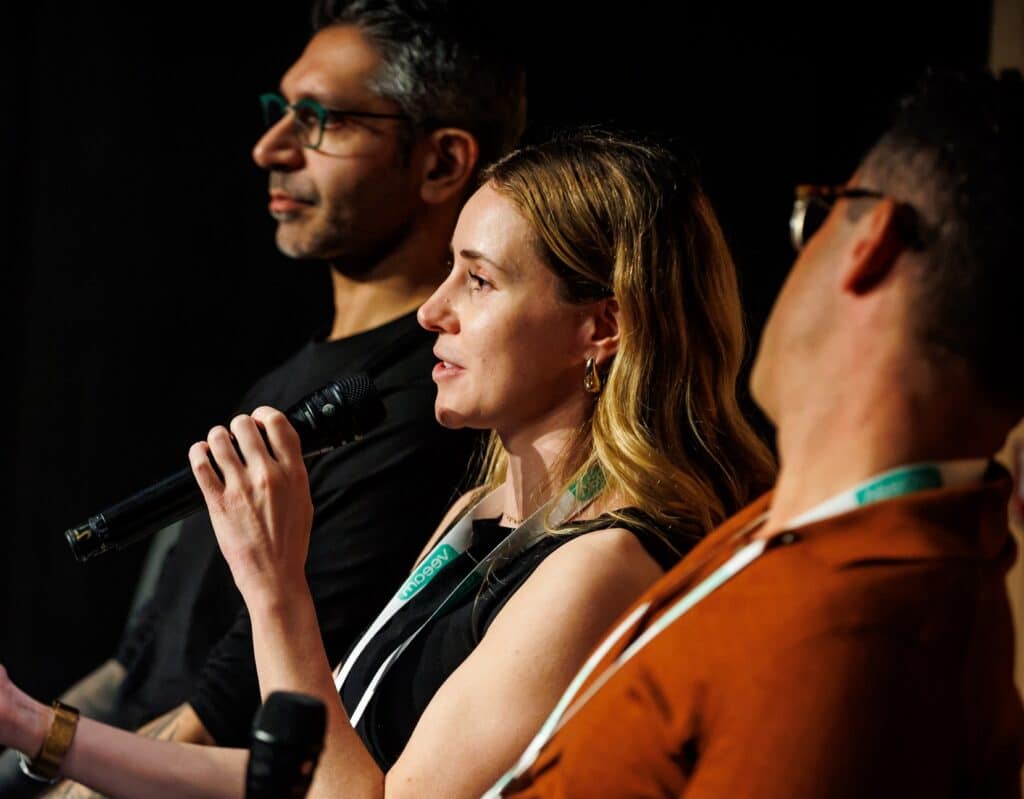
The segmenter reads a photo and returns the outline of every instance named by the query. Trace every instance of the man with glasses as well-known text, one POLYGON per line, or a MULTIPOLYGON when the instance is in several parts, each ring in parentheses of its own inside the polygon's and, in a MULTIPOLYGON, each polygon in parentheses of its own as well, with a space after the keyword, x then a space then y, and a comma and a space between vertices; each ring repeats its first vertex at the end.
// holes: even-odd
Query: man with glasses
POLYGON ((1019 74, 931 72, 845 186, 799 188, 791 228, 799 254, 767 322, 752 375, 753 395, 775 425, 781 468, 775 489, 714 532, 639 600, 593 655, 521 760, 489 794, 522 797, 830 797, 1019 797, 1024 747, 1024 711, 1013 682, 1013 634, 1004 579, 1017 553, 1006 522, 1012 478, 991 459, 1024 411, 1024 375, 1003 352, 1019 341, 1024 282, 1024 85, 1019 74))
MULTIPOLYGON (((419 327, 414 313, 446 274, 450 234, 478 168, 513 147, 525 125, 525 80, 522 67, 468 3, 371 0, 324 2, 314 8, 315 33, 276 91, 260 97, 268 128, 253 150, 254 161, 269 174, 269 211, 277 221, 276 246, 292 258, 326 260, 331 266, 335 314, 331 328, 257 383, 238 406, 245 413, 260 405, 284 407, 337 376, 368 371, 383 394, 388 418, 366 437, 320 458, 309 468, 315 515, 307 572, 329 658, 338 663, 408 570, 465 475, 475 440, 470 432, 446 431, 434 421, 433 336, 419 327)), ((94 711, 108 705, 103 717, 129 729, 149 721, 144 730, 153 737, 225 746, 248 746, 252 720, 260 701, 249 622, 204 513, 187 521, 165 563, 152 597, 126 633, 117 656, 68 694, 69 701, 94 711)), ((80 786, 60 784, 55 795, 92 795, 80 786)), ((272 312, 260 308, 254 324, 272 322, 272 312)))

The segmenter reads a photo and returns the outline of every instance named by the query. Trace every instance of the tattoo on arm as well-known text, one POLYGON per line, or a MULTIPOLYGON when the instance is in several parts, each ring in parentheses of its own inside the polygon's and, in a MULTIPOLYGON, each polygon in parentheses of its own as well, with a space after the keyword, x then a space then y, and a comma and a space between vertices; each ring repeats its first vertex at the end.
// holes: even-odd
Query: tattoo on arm
POLYGON ((185 706, 181 706, 157 718, 138 730, 138 735, 156 740, 173 740, 181 724, 185 706))

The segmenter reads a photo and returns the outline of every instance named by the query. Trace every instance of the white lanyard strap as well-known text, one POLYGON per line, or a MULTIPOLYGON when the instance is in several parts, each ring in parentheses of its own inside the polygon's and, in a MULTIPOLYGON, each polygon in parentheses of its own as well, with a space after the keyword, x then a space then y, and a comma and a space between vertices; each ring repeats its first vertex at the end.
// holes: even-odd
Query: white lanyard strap
POLYGON ((986 458, 954 461, 916 463, 905 465, 886 471, 837 494, 787 523, 784 529, 793 529, 840 514, 871 503, 924 490, 962 485, 981 479, 988 464, 986 458))
MULTIPOLYGON (((515 765, 489 789, 482 799, 497 799, 508 784, 528 770, 553 736, 619 669, 645 646, 695 605, 752 563, 764 553, 768 544, 767 539, 755 539, 741 547, 733 556, 673 604, 606 668, 578 701, 572 702, 580 689, 607 654, 640 620, 650 605, 649 601, 635 608, 605 639, 585 663, 515 765)), ((981 478, 988 461, 978 460, 912 464, 887 471, 830 498, 780 528, 780 532, 825 519, 864 505, 926 489, 965 484, 981 478)), ((746 525, 734 535, 740 540, 765 521, 767 512, 746 525)))
MULTIPOLYGON (((579 500, 572 491, 567 491, 556 503, 549 502, 530 516, 518 527, 513 530, 466 574, 458 584, 433 610, 426 619, 385 658, 368 684, 350 716, 350 723, 354 727, 358 724, 381 681, 398 658, 420 633, 462 592, 470 587, 488 569, 502 558, 510 558, 526 550, 542 537, 545 531, 544 519, 550 513, 552 525, 558 526, 581 510, 589 502, 579 500)), ((335 672, 335 687, 340 691, 356 662, 369 643, 394 616, 403 607, 428 583, 440 572, 464 554, 471 544, 473 512, 485 497, 462 516, 413 572, 401 589, 396 593, 361 638, 347 659, 335 672)))

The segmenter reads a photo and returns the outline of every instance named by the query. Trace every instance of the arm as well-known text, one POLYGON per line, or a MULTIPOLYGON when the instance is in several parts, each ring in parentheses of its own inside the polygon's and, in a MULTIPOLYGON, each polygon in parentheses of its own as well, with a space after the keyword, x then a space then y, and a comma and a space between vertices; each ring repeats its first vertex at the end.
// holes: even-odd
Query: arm
POLYGON ((588 534, 566 544, 548 557, 498 614, 472 655, 450 676, 428 705, 400 759, 386 777, 388 797, 479 797, 521 754, 586 658, 612 624, 662 572, 630 532, 618 528, 588 534), (458 752, 458 766, 441 769, 437 766, 458 752))
MULTIPOLYGON (((83 717, 63 763, 62 772, 69 778, 87 785, 110 797, 161 799, 239 799, 243 794, 246 750, 234 750, 150 740, 83 717)), ((4 669, 0 666, 0 743, 26 753, 36 753, 40 747, 53 718, 53 710, 22 693, 9 679, 4 669)))
MULTIPOLYGON (((108 719, 112 713, 114 700, 125 675, 125 668, 116 660, 110 659, 77 682, 60 697, 64 702, 77 708, 85 715, 102 720, 108 719)), ((0 795, 8 799, 36 796, 44 793, 42 785, 29 779, 22 774, 19 767, 19 753, 8 749, 0 757, 0 795)))
MULTIPOLYGON (((197 744, 212 747, 215 743, 191 707, 185 704, 155 719, 138 730, 137 735, 154 740, 197 744)), ((93 791, 85 786, 68 780, 64 780, 41 795, 49 799, 101 799, 102 795, 93 791)), ((79 707, 70 701, 73 706, 79 707)))
MULTIPOLYGON (((432 424, 406 423, 399 409, 387 425, 348 450, 344 448, 319 459, 309 469, 309 482, 315 510, 305 572, 327 658, 332 667, 343 661, 353 645, 410 572, 417 553, 444 512, 458 469, 455 465, 469 442, 437 433, 432 424), (409 513, 409 507, 421 510, 416 516, 409 513), (399 492, 403 501, 394 501, 399 492)), ((248 746, 252 719, 261 699, 253 648, 250 614, 243 604, 229 631, 212 647, 187 699, 219 746, 248 746)))
POLYGON ((192 708, 188 704, 184 704, 155 719, 138 730, 138 735, 155 740, 190 743, 212 747, 215 743, 192 708))
MULTIPOLYGON (((547 560, 497 616, 480 647, 447 681, 427 709, 402 757, 386 779, 387 795, 435 795, 448 797, 479 795, 518 755, 602 632, 660 572, 629 532, 611 529, 572 541, 547 560), (441 748, 466 754, 456 769, 436 769, 441 748), (558 607, 569 623, 552 625, 551 607, 558 607), (517 709, 509 719, 508 707, 517 709)), ((260 408, 250 417, 236 417, 231 426, 244 460, 243 464, 223 427, 212 431, 208 441, 194 446, 189 457, 209 507, 219 543, 251 613, 256 661, 263 696, 275 690, 298 690, 318 696, 328 707, 327 737, 310 795, 322 799, 338 796, 379 797, 385 795, 385 777, 352 728, 336 691, 318 631, 316 616, 302 570, 308 538, 310 509, 297 437, 280 412, 260 408), (256 422, 264 429, 273 455, 265 448, 256 422), (209 459, 211 453, 224 477, 217 475, 209 459)))
POLYGON ((194 444, 188 455, 208 507, 218 543, 250 613, 257 671, 262 697, 276 690, 298 690, 323 700, 328 711, 325 741, 310 796, 340 795, 379 796, 384 777, 350 725, 334 685, 304 571, 313 511, 297 433, 281 412, 261 406, 251 416, 237 416, 231 423, 231 435, 223 426, 212 429, 206 441, 194 444))

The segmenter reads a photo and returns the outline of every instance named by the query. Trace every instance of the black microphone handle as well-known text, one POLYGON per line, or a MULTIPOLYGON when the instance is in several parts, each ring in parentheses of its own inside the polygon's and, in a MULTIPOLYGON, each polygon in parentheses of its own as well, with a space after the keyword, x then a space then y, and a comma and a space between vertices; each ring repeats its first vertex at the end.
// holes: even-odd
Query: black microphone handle
MULTIPOLYGON (((203 507, 204 502, 201 491, 189 466, 105 509, 82 524, 66 532, 66 537, 77 559, 82 562, 111 549, 123 549, 157 532, 167 526, 188 517, 203 507), (95 537, 108 537, 108 545, 88 550, 82 545, 95 537), (110 537, 112 531, 118 531, 115 537, 110 537)), ((308 460, 320 454, 323 450, 303 455, 308 460)))
MULTIPOLYGON (((204 499, 189 466, 107 508, 65 532, 65 537, 76 559, 82 563, 104 552, 122 549, 193 513, 202 507, 204 499)), ((307 459, 357 438, 381 422, 386 412, 375 387, 366 375, 357 374, 333 382, 305 397, 286 411, 287 418, 299 434, 303 455, 307 459)))
POLYGON ((107 508, 65 533, 76 559, 82 562, 111 549, 122 549, 197 511, 203 504, 202 494, 189 466, 170 476, 107 508), (88 546, 93 542, 104 538, 104 543, 97 547, 88 546), (125 531, 115 537, 111 537, 111 531, 125 531))
POLYGON ((326 725, 326 706, 322 701, 306 694, 286 691, 276 691, 271 693, 257 712, 254 720, 245 783, 245 799, 303 799, 309 789, 322 749, 326 725))

